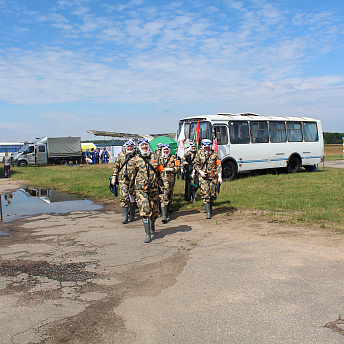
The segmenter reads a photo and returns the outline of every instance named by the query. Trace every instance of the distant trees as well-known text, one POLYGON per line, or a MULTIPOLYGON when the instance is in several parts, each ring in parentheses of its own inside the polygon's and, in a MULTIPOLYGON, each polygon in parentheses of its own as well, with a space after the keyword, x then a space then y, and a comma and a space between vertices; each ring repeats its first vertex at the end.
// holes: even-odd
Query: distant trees
POLYGON ((343 142, 344 133, 333 133, 325 132, 323 133, 324 139, 324 143, 327 144, 342 144, 343 142))

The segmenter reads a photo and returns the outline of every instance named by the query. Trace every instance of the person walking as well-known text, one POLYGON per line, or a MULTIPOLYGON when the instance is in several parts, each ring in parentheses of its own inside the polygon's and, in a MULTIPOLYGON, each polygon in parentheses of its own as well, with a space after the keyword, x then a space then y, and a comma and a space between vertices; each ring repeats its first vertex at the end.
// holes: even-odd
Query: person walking
POLYGON ((151 242, 151 237, 155 230, 155 222, 159 214, 158 208, 159 190, 159 185, 158 185, 160 178, 158 161, 151 150, 147 139, 144 138, 138 141, 138 154, 130 161, 131 177, 131 186, 135 191, 135 197, 140 213, 143 222, 144 228, 146 234, 145 243, 151 242))
POLYGON ((162 143, 157 143, 157 148, 154 152, 153 150, 153 153, 155 157, 155 159, 157 159, 158 160, 162 153, 162 149, 163 145, 162 143))
POLYGON ((217 196, 217 183, 222 184, 221 162, 219 158, 218 153, 212 150, 212 145, 211 141, 207 139, 203 139, 201 144, 203 148, 198 151, 195 159, 194 170, 199 173, 200 187, 200 191, 203 202, 206 212, 206 219, 211 219, 212 205, 217 196))
POLYGON ((185 190, 184 199, 188 201, 192 200, 194 204, 196 201, 196 194, 199 182, 198 177, 198 173, 193 173, 194 169, 194 165, 197 152, 196 142, 190 141, 190 145, 189 148, 182 158, 181 165, 184 172, 183 174, 185 177, 185 190), (193 178, 190 177, 193 175, 193 178))
POLYGON ((131 178, 130 173, 129 163, 135 156, 135 144, 133 140, 130 140, 124 144, 125 149, 119 153, 114 164, 113 173, 111 180, 112 185, 118 184, 120 188, 121 209, 123 217, 122 223, 124 224, 128 223, 128 216, 130 213, 130 221, 134 221, 134 206, 130 199, 130 191, 129 187, 131 178))
POLYGON ((172 202, 176 176, 180 169, 180 165, 179 161, 176 157, 171 155, 171 149, 169 144, 164 144, 162 147, 162 151, 161 155, 159 159, 159 170, 164 186, 164 193, 159 195, 160 199, 161 210, 162 218, 162 222, 166 223, 170 213, 172 210, 172 202))
POLYGON ((7 151, 3 159, 4 167, 4 174, 5 178, 9 178, 10 176, 11 159, 10 155, 7 151))

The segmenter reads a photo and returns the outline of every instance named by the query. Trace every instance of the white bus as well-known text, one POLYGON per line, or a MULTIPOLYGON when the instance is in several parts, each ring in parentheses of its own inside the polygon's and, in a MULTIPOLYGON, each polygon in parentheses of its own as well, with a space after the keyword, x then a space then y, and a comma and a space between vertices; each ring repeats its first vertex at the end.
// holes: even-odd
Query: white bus
POLYGON ((252 114, 225 114, 187 117, 179 121, 179 133, 184 123, 185 137, 195 141, 197 124, 200 123, 199 143, 204 137, 213 141, 217 138, 218 150, 222 165, 223 177, 233 180, 239 173, 262 169, 269 169, 286 168, 289 173, 299 172, 301 166, 310 171, 324 159, 324 145, 321 121, 311 118, 297 117, 263 116, 252 114))
POLYGON ((11 155, 16 152, 17 152, 24 146, 24 142, 0 142, 0 160, 1 162, 3 158, 7 152, 11 154, 11 155))

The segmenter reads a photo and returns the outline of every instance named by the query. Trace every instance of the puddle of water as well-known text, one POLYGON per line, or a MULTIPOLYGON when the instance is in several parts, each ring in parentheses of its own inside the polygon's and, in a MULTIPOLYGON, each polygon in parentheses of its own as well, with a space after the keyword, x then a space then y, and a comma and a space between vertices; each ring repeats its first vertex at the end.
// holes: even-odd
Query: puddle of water
MULTIPOLYGON (((95 204, 91 201, 87 199, 79 198, 73 195, 60 193, 55 190, 32 188, 26 187, 11 193, 0 195, 1 217, 1 222, 8 222, 44 213, 45 214, 62 214, 74 211, 86 211, 102 209, 103 206, 95 204)), ((0 235, 9 235, 6 233, 2 233, 0 230, 0 235)))

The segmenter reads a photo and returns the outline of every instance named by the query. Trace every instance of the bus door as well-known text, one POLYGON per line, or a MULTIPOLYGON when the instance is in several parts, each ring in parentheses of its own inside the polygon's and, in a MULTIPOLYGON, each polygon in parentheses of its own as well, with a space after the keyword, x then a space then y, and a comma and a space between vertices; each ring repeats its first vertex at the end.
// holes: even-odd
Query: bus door
POLYGON ((269 121, 270 143, 270 147, 272 154, 273 167, 279 168, 286 166, 289 155, 289 153, 286 146, 287 142, 286 125, 284 121, 269 121))
POLYGON ((250 163, 247 162, 251 156, 251 150, 249 129, 249 125, 248 121, 229 121, 230 145, 230 154, 234 159, 237 163, 239 173, 241 171, 250 170, 250 163))
POLYGON ((269 130, 267 121, 254 121, 250 120, 250 133, 251 149, 250 151, 251 155, 249 159, 252 169, 266 169, 274 167, 272 160, 272 154, 271 147, 269 143, 269 130))
POLYGON ((40 164, 47 164, 47 158, 46 145, 44 144, 37 144, 37 148, 36 146, 37 152, 37 163, 40 164))
POLYGON ((225 125, 221 125, 219 124, 214 126, 213 128, 215 136, 215 139, 217 139, 218 151, 219 156, 221 159, 225 156, 228 156, 230 152, 229 142, 228 137, 229 137, 228 132, 228 127, 225 125))

